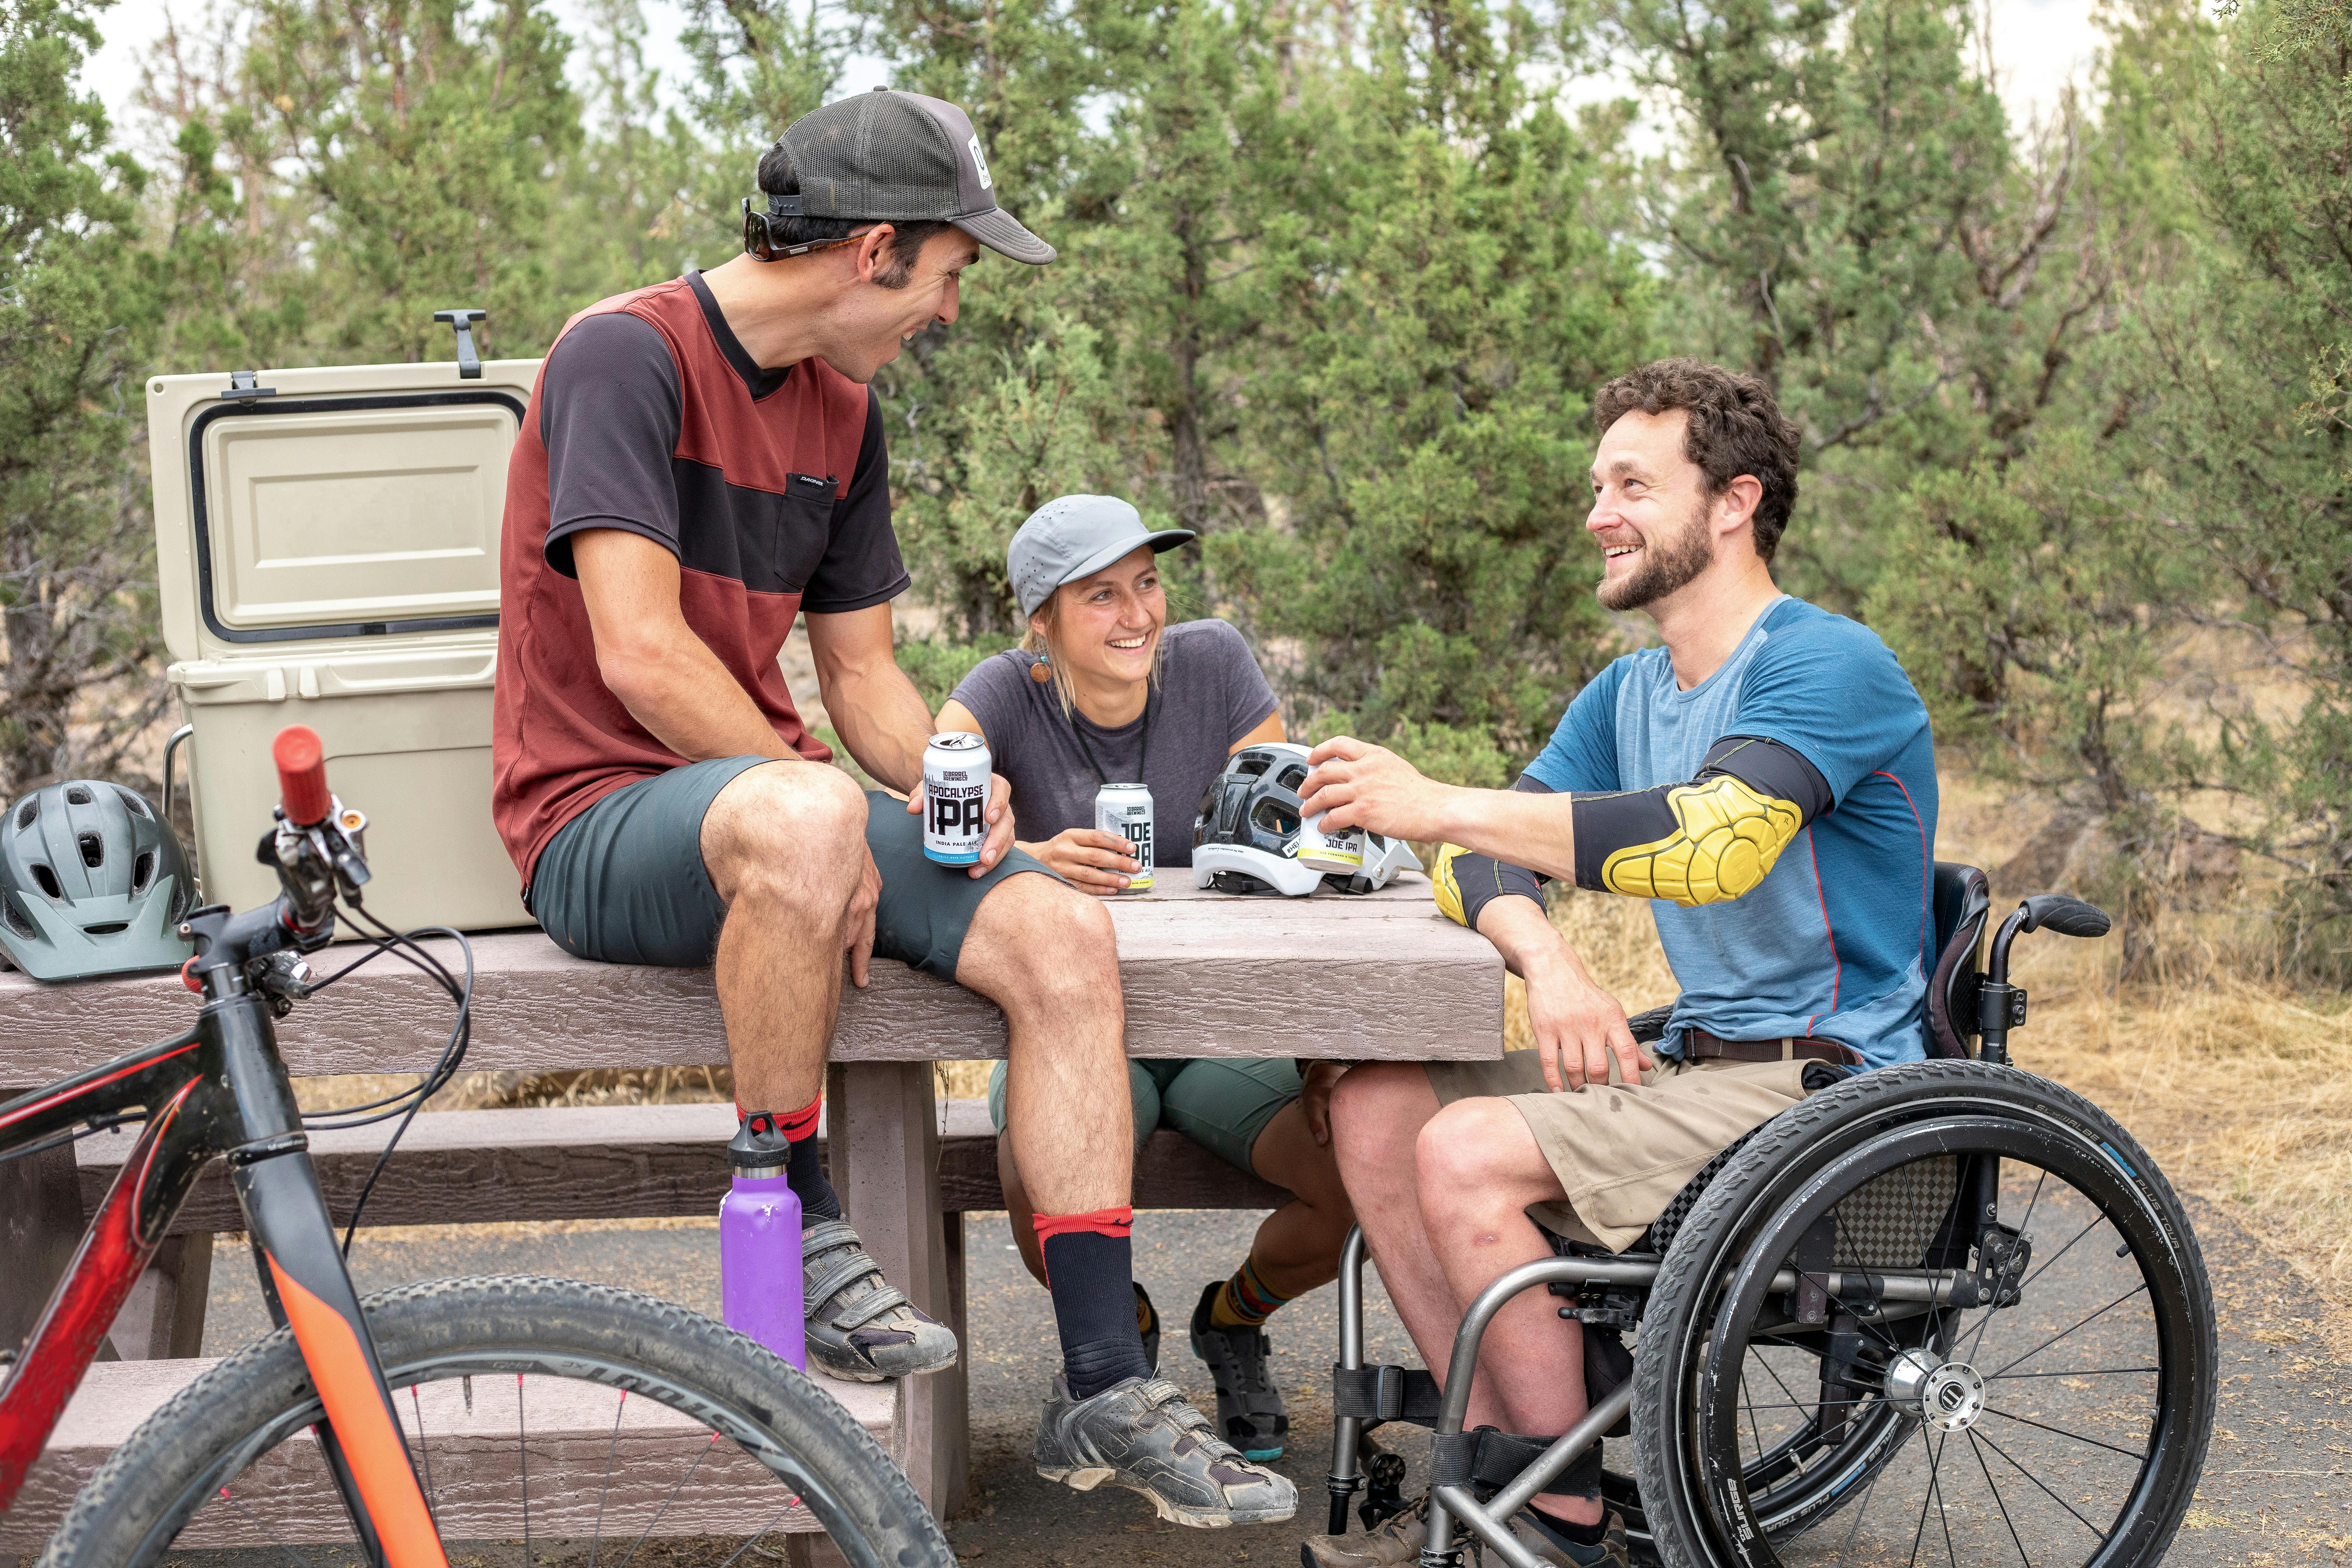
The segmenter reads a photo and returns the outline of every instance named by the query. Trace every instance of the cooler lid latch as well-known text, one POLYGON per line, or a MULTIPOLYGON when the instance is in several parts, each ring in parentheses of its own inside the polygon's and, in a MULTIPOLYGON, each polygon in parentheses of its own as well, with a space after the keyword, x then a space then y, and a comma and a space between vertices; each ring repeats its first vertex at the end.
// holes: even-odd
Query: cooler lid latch
POLYGON ((457 309, 436 311, 434 321, 454 326, 457 340, 458 375, 460 379, 481 379, 483 372, 472 331, 474 323, 487 320, 487 311, 477 309, 457 309))
POLYGON ((250 370, 238 370, 231 374, 229 388, 218 394, 219 399, 249 403, 259 398, 277 395, 275 388, 258 386, 257 372, 250 370))

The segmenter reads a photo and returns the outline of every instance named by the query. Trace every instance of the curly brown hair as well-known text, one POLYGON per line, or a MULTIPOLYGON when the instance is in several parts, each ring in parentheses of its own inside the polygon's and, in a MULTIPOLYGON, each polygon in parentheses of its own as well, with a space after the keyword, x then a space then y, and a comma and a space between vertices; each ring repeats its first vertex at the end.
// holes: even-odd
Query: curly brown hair
POLYGON ((1771 389, 1761 378, 1687 357, 1655 361, 1606 383, 1592 405, 1596 428, 1602 435, 1622 416, 1633 410, 1654 416, 1679 409, 1688 416, 1683 454, 1705 473, 1707 496, 1719 497, 1738 475, 1753 475, 1763 489, 1751 522, 1755 549, 1768 565, 1772 560, 1796 500, 1801 433, 1779 408, 1771 389))

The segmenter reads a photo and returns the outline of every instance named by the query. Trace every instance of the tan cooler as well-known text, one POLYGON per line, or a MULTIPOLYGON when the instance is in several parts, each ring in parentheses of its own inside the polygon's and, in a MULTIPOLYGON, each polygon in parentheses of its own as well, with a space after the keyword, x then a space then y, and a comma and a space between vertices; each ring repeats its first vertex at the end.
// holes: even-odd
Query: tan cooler
POLYGON ((194 730, 189 773, 205 898, 244 909, 277 896, 275 875, 254 858, 278 795, 268 747, 282 727, 303 722, 323 737, 333 791, 369 816, 367 910, 396 929, 435 924, 476 929, 530 924, 513 866, 491 824, 491 721, 499 605, 499 549, 507 465, 539 361, 485 362, 478 378, 462 380, 454 363, 166 376, 148 384, 162 611, 173 682, 194 730))

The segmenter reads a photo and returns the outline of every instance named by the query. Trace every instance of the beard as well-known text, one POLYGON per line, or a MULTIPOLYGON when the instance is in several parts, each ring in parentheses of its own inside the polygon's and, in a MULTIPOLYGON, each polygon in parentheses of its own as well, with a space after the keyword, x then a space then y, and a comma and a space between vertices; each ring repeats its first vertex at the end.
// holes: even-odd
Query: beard
POLYGON ((1704 524, 1708 506, 1703 503, 1670 536, 1643 538, 1640 563, 1629 576, 1612 584, 1605 580, 1596 587, 1596 597, 1604 608, 1616 613, 1643 609, 1692 582, 1706 570, 1713 559, 1710 532, 1704 524))

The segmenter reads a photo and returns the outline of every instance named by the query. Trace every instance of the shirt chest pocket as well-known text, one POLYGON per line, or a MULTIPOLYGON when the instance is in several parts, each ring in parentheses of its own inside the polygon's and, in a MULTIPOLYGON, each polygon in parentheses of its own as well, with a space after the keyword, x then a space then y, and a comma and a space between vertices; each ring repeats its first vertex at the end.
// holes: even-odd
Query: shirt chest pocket
POLYGON ((765 531, 770 537, 757 542, 768 557, 762 575, 776 585, 772 592, 799 593, 805 589, 822 562, 829 544, 836 486, 832 479, 795 473, 787 476, 787 487, 765 531))

